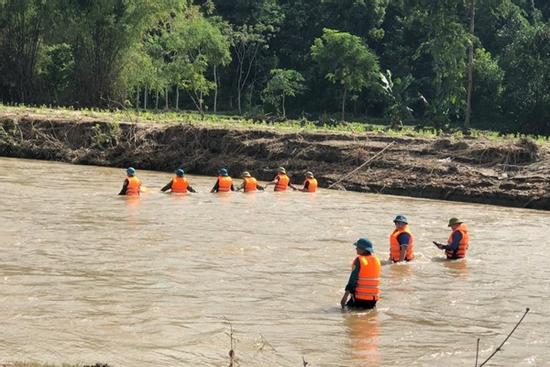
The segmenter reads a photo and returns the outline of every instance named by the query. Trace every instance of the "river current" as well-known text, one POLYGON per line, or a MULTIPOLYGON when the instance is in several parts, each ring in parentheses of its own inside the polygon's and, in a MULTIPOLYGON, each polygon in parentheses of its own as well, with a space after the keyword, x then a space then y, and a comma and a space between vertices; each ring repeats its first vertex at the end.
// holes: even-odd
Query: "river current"
POLYGON ((490 362, 495 366, 550 366, 549 239, 550 212, 319 189, 316 194, 284 192, 209 194, 215 177, 188 176, 198 193, 178 196, 158 192, 171 178, 171 174, 138 170, 137 175, 149 190, 138 199, 117 196, 125 175, 122 169, 16 159, 0 158, 0 364, 16 361, 51 363, 107 363, 113 366, 227 366, 232 341, 239 366, 302 366, 305 359, 312 366, 474 366, 478 337, 482 362, 503 340, 529 306, 531 311, 504 347, 490 362), (396 213, 407 215, 415 238, 416 259, 410 263, 382 266, 382 298, 373 312, 343 312, 338 305, 355 255, 353 243, 358 237, 367 236, 374 242, 376 254, 382 259, 388 258, 388 240, 396 213), (467 260, 448 262, 431 241, 445 242, 448 235, 447 219, 459 216, 470 228, 471 244, 467 260))

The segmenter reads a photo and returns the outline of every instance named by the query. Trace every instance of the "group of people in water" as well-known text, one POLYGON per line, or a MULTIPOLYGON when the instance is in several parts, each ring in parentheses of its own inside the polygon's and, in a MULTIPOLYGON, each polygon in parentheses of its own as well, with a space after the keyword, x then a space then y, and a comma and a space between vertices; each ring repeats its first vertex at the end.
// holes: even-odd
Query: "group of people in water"
MULTIPOLYGON (((342 308, 346 307, 368 309, 374 308, 380 296, 381 261, 374 253, 373 243, 366 237, 357 240, 354 244, 357 256, 352 263, 352 270, 341 301, 342 308)), ((407 218, 403 215, 397 215, 394 220, 395 228, 389 238, 390 252, 388 261, 394 263, 413 261, 414 256, 414 244, 413 235, 409 227, 407 218)), ((448 223, 451 232, 446 244, 432 241, 438 248, 445 251, 446 258, 450 261, 465 258, 469 245, 469 233, 466 224, 457 218, 451 218, 448 223)))
MULTIPOLYGON (((374 253, 374 245, 368 238, 364 237, 359 239, 354 243, 357 255, 352 264, 352 270, 341 301, 341 306, 353 308, 370 309, 374 308, 380 296, 381 261, 374 253)), ((389 262, 395 263, 412 261, 414 257, 414 240, 407 218, 403 215, 397 215, 394 220, 395 228, 389 238, 389 262)), ((447 260, 455 260, 465 258, 469 245, 469 236, 468 229, 465 223, 457 218, 451 218, 448 223, 451 233, 446 244, 433 242, 440 250, 444 250, 447 260)), ((226 168, 220 168, 217 179, 210 192, 226 192, 235 191, 252 192, 260 190, 265 190, 249 172, 242 172, 242 182, 236 189, 226 168)), ((305 179, 300 189, 292 185, 284 167, 278 167, 276 177, 265 186, 274 185, 274 191, 285 191, 289 188, 305 192, 313 192, 317 190, 318 184, 312 172, 306 172, 305 179)), ((160 190, 163 192, 169 191, 175 193, 197 192, 189 183, 182 168, 178 168, 175 172, 176 176, 160 190)), ((136 170, 131 167, 126 170, 127 175, 119 195, 138 196, 142 190, 140 180, 135 176, 136 170)))
MULTIPOLYGON (((241 173, 242 183, 237 187, 233 184, 233 180, 225 167, 218 170, 218 176, 215 184, 210 191, 211 193, 237 191, 249 192, 262 191, 266 188, 258 184, 256 179, 247 171, 241 173)), ((274 185, 274 191, 285 191, 289 188, 296 191, 309 192, 317 192, 318 183, 312 172, 309 171, 305 173, 305 179, 301 188, 294 186, 291 182, 284 167, 278 167, 276 177, 265 186, 274 185)), ((161 189, 163 193, 169 190, 173 193, 185 193, 189 192, 193 193, 197 192, 190 184, 182 168, 178 168, 175 172, 176 176, 161 189)), ((136 171, 132 166, 126 170, 127 176, 118 195, 139 196, 142 191, 141 182, 136 176, 136 171)))

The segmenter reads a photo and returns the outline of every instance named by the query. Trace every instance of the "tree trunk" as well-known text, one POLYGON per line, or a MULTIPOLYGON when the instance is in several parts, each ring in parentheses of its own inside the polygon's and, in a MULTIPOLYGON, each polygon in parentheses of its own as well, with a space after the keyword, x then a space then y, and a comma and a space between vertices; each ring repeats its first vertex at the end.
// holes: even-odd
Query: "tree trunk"
POLYGON ((175 106, 177 111, 179 111, 179 89, 176 85, 176 99, 175 106))
POLYGON ((285 103, 285 96, 283 93, 282 100, 282 117, 285 118, 286 118, 285 103))
POLYGON ((471 40, 469 48, 468 65, 468 77, 467 100, 467 104, 465 116, 464 127, 465 129, 469 129, 471 125, 470 121, 471 115, 471 104, 473 89, 473 73, 474 51, 474 43, 475 19, 475 0, 471 0, 470 15, 470 34, 471 40))
POLYGON ((217 65, 214 65, 213 69, 213 73, 215 85, 214 93, 213 110, 214 114, 218 113, 217 112, 217 106, 218 88, 218 84, 217 69, 217 65))
POLYGON ((167 86, 165 89, 165 110, 168 110, 169 106, 169 91, 167 86))
POLYGON ((158 110, 159 102, 159 92, 157 88, 156 93, 155 108, 155 110, 158 110))
POLYGON ((345 118, 345 102, 347 94, 347 90, 348 89, 344 88, 342 102, 341 117, 341 121, 344 122, 345 118))
POLYGON ((136 102, 135 107, 136 105, 136 110, 139 110, 140 96, 140 88, 139 85, 136 89, 136 102))
POLYGON ((147 104, 148 90, 147 85, 145 85, 144 96, 144 110, 147 110, 147 104))

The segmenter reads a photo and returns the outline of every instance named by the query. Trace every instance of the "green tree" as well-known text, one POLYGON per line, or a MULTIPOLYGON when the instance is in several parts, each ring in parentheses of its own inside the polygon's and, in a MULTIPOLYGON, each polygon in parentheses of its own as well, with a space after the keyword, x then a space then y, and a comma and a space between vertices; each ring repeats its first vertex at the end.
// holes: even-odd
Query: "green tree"
POLYGON ((275 106, 278 112, 282 112, 282 117, 286 118, 286 110, 285 105, 286 97, 293 97, 302 92, 304 88, 303 84, 304 80, 303 76, 298 72, 294 70, 278 69, 273 69, 271 72, 271 78, 263 91, 263 97, 264 101, 275 106))
POLYGON ((379 74, 379 67, 377 57, 363 42, 359 37, 348 33, 330 29, 324 29, 321 37, 316 39, 311 47, 311 57, 315 61, 324 77, 332 83, 339 85, 342 90, 341 111, 341 120, 345 121, 345 103, 349 92, 360 92, 367 86, 374 83, 379 74))
POLYGON ((504 82, 506 88, 504 94, 504 104, 508 113, 525 132, 550 134, 550 24, 532 27, 521 33, 517 38, 508 48, 501 61, 505 73, 504 82))
POLYGON ((56 4, 56 1, 31 0, 27 1, 11 0, 0 0, 0 95, 8 100, 24 102, 31 102, 36 91, 36 67, 39 60, 40 46, 52 21, 52 14, 56 4))

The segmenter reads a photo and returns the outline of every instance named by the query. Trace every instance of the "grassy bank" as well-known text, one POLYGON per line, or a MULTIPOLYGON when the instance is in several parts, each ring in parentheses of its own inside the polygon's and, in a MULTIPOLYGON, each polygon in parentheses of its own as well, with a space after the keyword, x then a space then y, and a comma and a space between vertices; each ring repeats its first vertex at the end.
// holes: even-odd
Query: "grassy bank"
MULTIPOLYGON (((196 112, 184 111, 139 111, 131 109, 121 110, 51 108, 44 106, 37 107, 25 106, 8 106, 0 104, 0 113, 21 115, 28 114, 46 115, 59 118, 76 120, 85 119, 95 119, 103 121, 114 122, 153 123, 159 124, 165 123, 181 123, 220 128, 257 129, 279 131, 283 133, 313 132, 326 133, 371 133, 394 137, 409 137, 432 138, 444 137, 458 139, 464 138, 464 132, 459 129, 449 129, 445 130, 422 126, 412 125, 406 125, 399 129, 393 129, 386 125, 379 122, 358 121, 339 123, 321 123, 304 119, 272 122, 264 118, 267 116, 244 116, 221 114, 206 114, 202 116, 196 112)), ((468 138, 478 138, 504 142, 517 141, 527 138, 543 145, 550 145, 550 136, 515 134, 503 134, 497 131, 471 129, 468 134, 468 138)))

